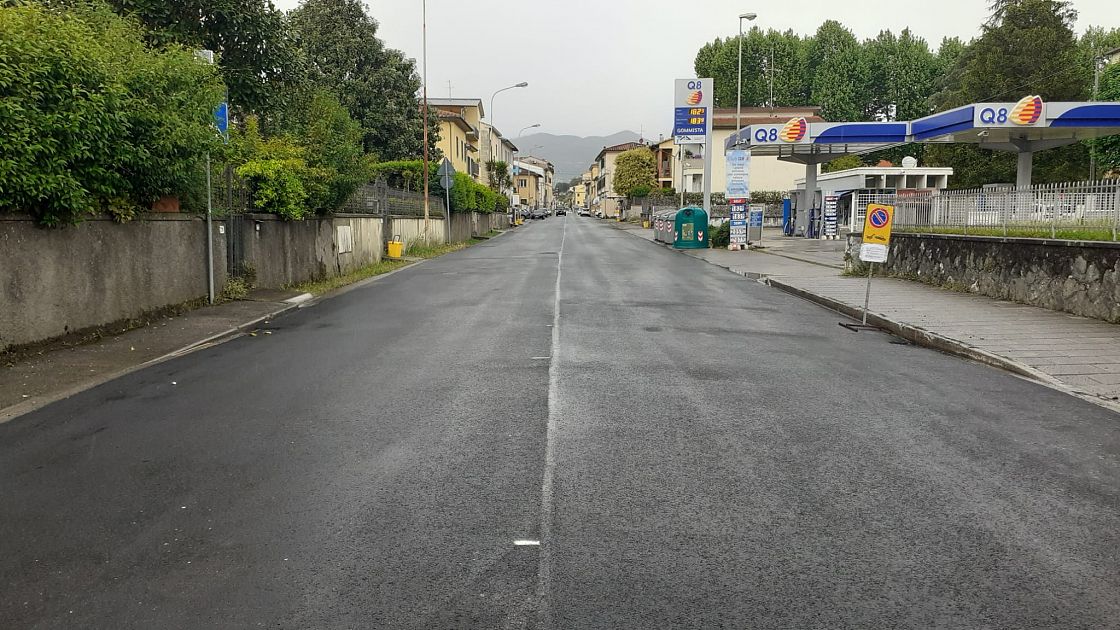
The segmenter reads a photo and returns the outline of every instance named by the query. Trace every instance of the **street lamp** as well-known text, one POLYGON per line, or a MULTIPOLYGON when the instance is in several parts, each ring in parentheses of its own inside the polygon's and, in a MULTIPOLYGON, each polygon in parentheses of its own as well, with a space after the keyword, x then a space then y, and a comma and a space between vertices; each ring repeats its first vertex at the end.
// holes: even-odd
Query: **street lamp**
MULTIPOLYGON (((493 135, 495 127, 494 112, 494 101, 496 96, 500 93, 508 90, 528 87, 528 82, 521 82, 498 90, 493 93, 490 102, 489 116, 490 126, 488 133, 488 141, 487 146, 490 157, 490 162, 493 162, 493 135)), ((488 173, 490 168, 489 163, 486 166, 488 173)))
POLYGON ((743 29, 743 20, 752 21, 756 19, 757 13, 744 13, 739 16, 738 66, 737 85, 736 129, 735 130, 737 140, 736 145, 738 145, 741 139, 737 137, 741 130, 741 105, 742 83, 742 61, 743 29))
POLYGON ((538 123, 522 128, 519 132, 517 138, 521 137, 525 130, 536 128, 540 128, 542 124, 538 123))

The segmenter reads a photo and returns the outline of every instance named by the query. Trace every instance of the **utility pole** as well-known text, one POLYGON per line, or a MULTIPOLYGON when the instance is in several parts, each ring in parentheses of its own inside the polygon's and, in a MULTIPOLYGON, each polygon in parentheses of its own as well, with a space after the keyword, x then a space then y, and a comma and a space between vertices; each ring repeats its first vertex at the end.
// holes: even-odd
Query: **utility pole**
POLYGON ((423 139, 423 158, 424 208, 424 221, 425 239, 427 239, 430 224, 429 153, 428 127, 429 121, 427 91, 427 60, 426 37, 426 0, 422 0, 422 9, 423 75, 422 109, 423 139))
MULTIPOLYGON (((1104 59, 1095 52, 1093 59, 1094 67, 1094 79, 1092 96, 1091 101, 1097 101, 1099 90, 1100 75, 1102 68, 1104 59)), ((1097 177, 1096 160, 1096 147, 1090 144, 1090 180, 1095 181, 1097 177)))

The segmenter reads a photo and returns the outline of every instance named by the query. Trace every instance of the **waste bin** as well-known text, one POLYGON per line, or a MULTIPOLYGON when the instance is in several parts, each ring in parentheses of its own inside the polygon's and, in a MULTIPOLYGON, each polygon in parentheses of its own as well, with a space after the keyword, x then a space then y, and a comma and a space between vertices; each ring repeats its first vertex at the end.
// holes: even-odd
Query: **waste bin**
POLYGON ((702 208, 694 207, 689 207, 679 210, 675 215, 674 220, 673 247, 679 249, 697 249, 709 247, 708 215, 702 208))
POLYGON ((403 254, 403 241, 400 235, 395 235, 387 244, 387 257, 391 259, 398 260, 402 258, 403 254))

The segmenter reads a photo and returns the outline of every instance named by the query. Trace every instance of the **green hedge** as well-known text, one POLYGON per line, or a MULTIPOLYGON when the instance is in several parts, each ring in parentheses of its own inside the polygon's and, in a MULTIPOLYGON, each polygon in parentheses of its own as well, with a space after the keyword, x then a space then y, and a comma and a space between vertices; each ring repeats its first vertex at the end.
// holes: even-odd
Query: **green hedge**
MULTIPOLYGON (((505 211, 510 207, 508 198, 477 182, 467 174, 459 172, 454 175, 454 183, 450 192, 451 211, 458 213, 478 212, 486 214, 505 211)), ((423 165, 421 160, 380 162, 372 167, 372 174, 374 178, 384 179, 389 186, 409 190, 423 190, 423 165)), ((429 194, 443 196, 445 192, 438 182, 438 164, 432 163, 430 167, 429 194)))
POLYGON ((178 47, 155 49, 145 44, 141 27, 101 6, 86 5, 67 11, 30 5, 0 7, 0 158, 0 212, 32 214, 44 227, 71 224, 108 210, 123 221, 164 195, 177 195, 196 185, 206 152, 221 147, 212 125, 212 113, 224 91, 215 67, 199 62, 191 51, 178 47))

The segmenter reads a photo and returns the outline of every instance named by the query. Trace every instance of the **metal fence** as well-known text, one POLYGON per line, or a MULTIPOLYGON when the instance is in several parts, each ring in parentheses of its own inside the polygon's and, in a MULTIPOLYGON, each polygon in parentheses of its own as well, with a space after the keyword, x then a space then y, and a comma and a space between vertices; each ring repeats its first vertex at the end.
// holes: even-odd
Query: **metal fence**
POLYGON ((901 230, 985 235, 1070 237, 1091 240, 1117 240, 1120 229, 1120 180, 1107 180, 1036 185, 1028 188, 1002 187, 988 187, 979 189, 892 194, 858 194, 854 200, 851 225, 854 230, 861 229, 868 203, 890 204, 895 207, 894 228, 901 230))
MULTIPOLYGON (((336 213, 341 214, 386 214, 392 216, 415 216, 420 217, 424 215, 424 196, 422 192, 402 190, 390 187, 381 181, 362 185, 336 213)), ((429 194, 429 217, 442 218, 445 214, 445 201, 442 194, 429 194)))

